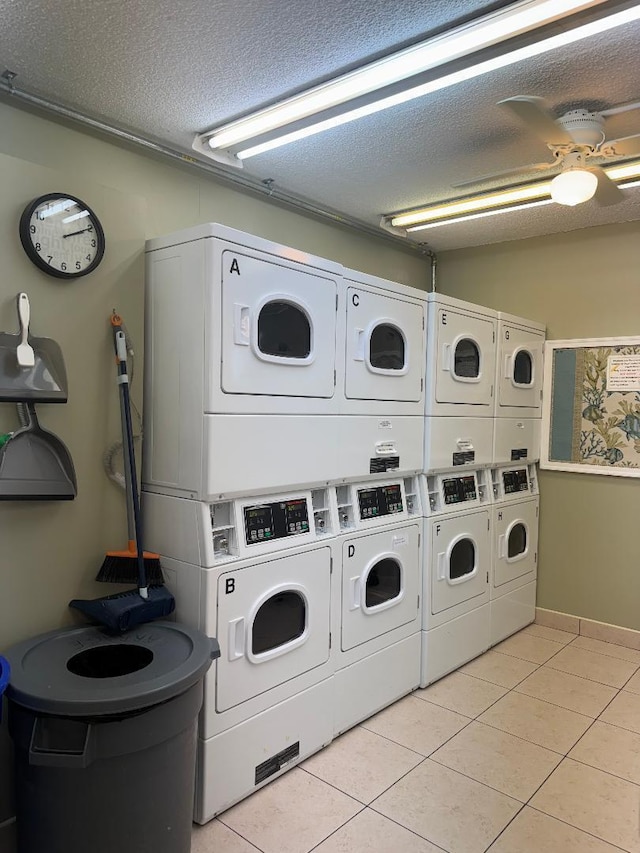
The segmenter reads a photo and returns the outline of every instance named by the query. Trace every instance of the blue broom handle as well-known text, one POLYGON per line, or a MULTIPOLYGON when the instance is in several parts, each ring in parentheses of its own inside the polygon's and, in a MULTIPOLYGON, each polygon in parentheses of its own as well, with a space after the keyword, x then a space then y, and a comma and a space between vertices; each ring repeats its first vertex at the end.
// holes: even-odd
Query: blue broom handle
POLYGON ((118 382, 122 398, 126 436, 127 452, 131 483, 131 493, 137 553, 138 585, 140 595, 144 598, 148 598, 147 583, 143 552, 140 505, 137 484, 137 478, 130 404, 129 383, 127 369, 125 333, 118 329, 115 333, 116 353, 118 364, 118 382))

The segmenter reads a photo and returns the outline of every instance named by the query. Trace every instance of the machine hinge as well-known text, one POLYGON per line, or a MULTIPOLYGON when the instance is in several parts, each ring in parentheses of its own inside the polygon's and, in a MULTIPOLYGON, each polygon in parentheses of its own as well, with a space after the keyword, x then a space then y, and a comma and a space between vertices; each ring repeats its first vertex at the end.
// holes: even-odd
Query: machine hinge
POLYGON ((331 649, 332 645, 332 635, 333 634, 329 633, 329 649, 331 649))
POLYGON ((537 552, 535 552, 534 555, 534 563, 537 563, 537 552))
POLYGON ((493 397, 494 391, 494 386, 492 383, 491 387, 491 391, 490 396, 493 397))
POLYGON ((334 387, 335 387, 337 379, 337 372, 334 368, 334 387))
POLYGON ((421 541, 421 533, 419 533, 418 536, 418 547, 420 547, 421 541))
POLYGON ((536 506, 536 517, 538 517, 539 513, 539 506, 536 506))
POLYGON ((338 294, 336 294, 336 313, 338 310, 338 301, 339 299, 338 294))
POLYGON ((542 400, 543 396, 543 392, 541 388, 539 393, 540 397, 540 400, 542 400))
POLYGON ((486 577, 487 585, 489 582, 489 574, 487 570, 486 577))
POLYGON ((423 313, 422 320, 422 328, 424 331, 425 327, 425 320, 424 315, 423 313))
POLYGON ((418 593, 417 600, 417 608, 419 611, 420 605, 420 596, 418 593))
POLYGON ((487 522, 487 529, 490 530, 490 519, 488 519, 487 522))
POLYGON ((492 337, 493 343, 495 343, 496 335, 495 336, 495 331, 492 332, 492 337))
POLYGON ((331 557, 330 560, 330 574, 334 573, 333 572, 333 557, 331 557))
POLYGON ((423 391, 424 387, 424 381, 422 377, 421 379, 421 389, 420 387, 421 392, 423 391))

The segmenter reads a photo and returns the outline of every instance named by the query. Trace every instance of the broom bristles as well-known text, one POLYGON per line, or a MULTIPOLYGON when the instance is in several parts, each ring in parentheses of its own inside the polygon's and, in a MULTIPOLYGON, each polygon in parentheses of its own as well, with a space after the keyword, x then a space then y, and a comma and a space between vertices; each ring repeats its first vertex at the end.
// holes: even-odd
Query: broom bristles
MULTIPOLYGON (((134 543, 130 541, 127 549, 119 551, 108 551, 96 578, 98 582, 133 584, 138 584, 138 555, 134 543)), ((143 555, 145 571, 148 585, 152 586, 165 583, 161 568, 159 555, 151 552, 144 551, 143 555)))

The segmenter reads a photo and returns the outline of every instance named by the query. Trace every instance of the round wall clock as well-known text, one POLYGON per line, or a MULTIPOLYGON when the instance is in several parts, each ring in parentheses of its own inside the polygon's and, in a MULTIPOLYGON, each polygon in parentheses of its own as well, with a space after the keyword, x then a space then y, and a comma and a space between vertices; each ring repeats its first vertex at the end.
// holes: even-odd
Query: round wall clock
POLYGON ((21 242, 28 257, 39 269, 57 278, 68 279, 80 277, 94 271, 104 256, 105 244, 104 231, 96 215, 89 206, 79 199, 64 193, 51 193, 37 197, 24 210, 20 220, 19 231, 21 242))

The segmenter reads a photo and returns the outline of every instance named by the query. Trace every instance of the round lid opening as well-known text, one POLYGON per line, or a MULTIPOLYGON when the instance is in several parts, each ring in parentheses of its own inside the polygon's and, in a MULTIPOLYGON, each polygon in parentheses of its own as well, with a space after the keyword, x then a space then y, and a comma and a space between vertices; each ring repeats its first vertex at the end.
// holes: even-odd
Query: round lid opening
POLYGON ((85 678, 98 679, 120 677, 142 670, 153 661, 154 655, 150 648, 125 643, 115 645, 99 646, 84 650, 70 658, 67 662, 67 668, 71 673, 85 678))

